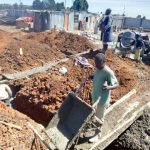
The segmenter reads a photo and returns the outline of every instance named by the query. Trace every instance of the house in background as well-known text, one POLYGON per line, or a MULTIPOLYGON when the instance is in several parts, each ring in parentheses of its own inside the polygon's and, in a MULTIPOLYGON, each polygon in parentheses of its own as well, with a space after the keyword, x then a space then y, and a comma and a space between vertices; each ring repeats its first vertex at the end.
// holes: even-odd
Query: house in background
POLYGON ((66 11, 36 11, 34 14, 34 31, 37 32, 53 29, 55 28, 56 29, 63 29, 67 31, 73 31, 74 29, 74 12, 66 11))
POLYGON ((74 29, 77 30, 92 31, 94 30, 94 26, 95 26, 98 14, 88 12, 84 11, 80 11, 82 12, 75 12, 74 15, 74 29))

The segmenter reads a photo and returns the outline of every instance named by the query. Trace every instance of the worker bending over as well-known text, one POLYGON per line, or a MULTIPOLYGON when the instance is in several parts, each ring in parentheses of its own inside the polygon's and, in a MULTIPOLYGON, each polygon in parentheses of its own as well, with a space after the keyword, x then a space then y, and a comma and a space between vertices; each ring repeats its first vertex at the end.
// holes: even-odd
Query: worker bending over
POLYGON ((94 137, 89 140, 91 142, 97 142, 99 139, 101 135, 101 128, 104 121, 104 119, 105 111, 109 104, 110 100, 110 98, 111 90, 117 88, 119 85, 116 77, 114 73, 105 63, 105 55, 102 53, 98 53, 95 57, 95 62, 96 70, 95 74, 90 76, 89 78, 93 80, 92 100, 94 104, 100 97, 100 99, 99 104, 98 104, 96 112, 96 115, 99 119, 101 123, 102 124, 98 127, 98 131, 94 137))

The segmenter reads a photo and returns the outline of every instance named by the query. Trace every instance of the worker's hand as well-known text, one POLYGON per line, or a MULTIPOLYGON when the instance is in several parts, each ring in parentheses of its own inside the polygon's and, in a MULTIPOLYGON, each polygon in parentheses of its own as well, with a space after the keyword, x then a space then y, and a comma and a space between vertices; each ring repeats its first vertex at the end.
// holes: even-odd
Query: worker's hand
POLYGON ((102 86, 102 90, 110 90, 110 86, 104 85, 102 86))

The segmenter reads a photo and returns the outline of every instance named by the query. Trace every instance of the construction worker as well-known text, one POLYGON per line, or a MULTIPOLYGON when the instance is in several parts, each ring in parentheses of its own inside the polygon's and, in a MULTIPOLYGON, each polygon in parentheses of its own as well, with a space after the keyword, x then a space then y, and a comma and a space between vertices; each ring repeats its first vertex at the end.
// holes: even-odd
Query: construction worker
POLYGON ((136 36, 135 49, 135 53, 134 60, 135 58, 136 62, 140 62, 141 61, 141 57, 142 47, 144 47, 144 45, 143 40, 141 36, 137 34, 136 36))
POLYGON ((99 139, 101 135, 101 128, 104 121, 104 119, 105 111, 109 104, 110 98, 110 94, 111 90, 117 88, 119 85, 116 76, 115 76, 113 71, 105 64, 105 55, 102 53, 98 53, 95 57, 95 62, 96 70, 95 74, 89 77, 91 79, 93 79, 93 84, 92 97, 92 101, 94 102, 98 100, 100 98, 99 104, 98 104, 96 112, 96 115, 100 121, 100 124, 97 131, 95 136, 88 141, 91 142, 97 142, 99 139))
POLYGON ((12 99, 12 92, 10 88, 5 82, 1 81, 0 82, 0 101, 6 102, 5 103, 9 106, 11 106, 11 103, 10 103, 12 99))
POLYGON ((108 42, 112 42, 112 25, 111 27, 112 22, 111 9, 107 9, 103 18, 103 20, 102 18, 99 25, 101 32, 101 40, 103 43, 103 52, 105 55, 105 53, 108 48, 108 42))

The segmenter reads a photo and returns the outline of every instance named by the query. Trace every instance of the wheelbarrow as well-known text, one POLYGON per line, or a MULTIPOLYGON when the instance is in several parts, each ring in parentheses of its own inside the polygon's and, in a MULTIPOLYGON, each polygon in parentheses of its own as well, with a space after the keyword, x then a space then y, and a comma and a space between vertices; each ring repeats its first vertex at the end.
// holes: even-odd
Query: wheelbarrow
POLYGON ((71 148, 72 146, 76 144, 76 141, 79 137, 82 132, 83 131, 84 131, 86 126, 91 120, 92 117, 93 119, 95 112, 95 106, 98 104, 99 100, 92 106, 91 106, 85 102, 80 98, 77 95, 77 93, 69 93, 64 102, 60 107, 59 109, 53 118, 48 125, 46 129, 46 132, 49 137, 54 145, 55 145, 56 149, 61 150, 67 150, 71 148))

